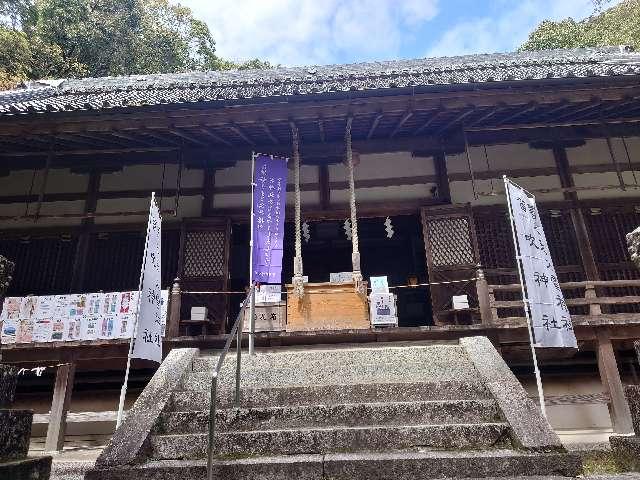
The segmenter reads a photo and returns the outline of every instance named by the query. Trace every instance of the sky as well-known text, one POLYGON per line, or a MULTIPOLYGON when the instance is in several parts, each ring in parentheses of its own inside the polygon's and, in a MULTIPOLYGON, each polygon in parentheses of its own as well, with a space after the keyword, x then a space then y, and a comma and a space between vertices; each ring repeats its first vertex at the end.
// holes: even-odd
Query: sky
POLYGON ((544 19, 583 18, 594 12, 592 0, 180 0, 181 4, 190 7, 196 17, 207 22, 217 45, 217 54, 222 57, 238 61, 256 58, 287 66, 341 63, 353 62, 512 51, 525 41, 529 33, 544 19))

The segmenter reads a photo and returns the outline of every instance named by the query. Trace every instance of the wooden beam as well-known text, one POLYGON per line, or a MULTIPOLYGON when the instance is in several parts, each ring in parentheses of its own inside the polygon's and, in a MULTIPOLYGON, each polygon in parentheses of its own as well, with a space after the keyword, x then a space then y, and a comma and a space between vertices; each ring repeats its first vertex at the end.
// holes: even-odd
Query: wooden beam
POLYGON ((240 126, 234 123, 233 124, 226 126, 237 135, 244 141, 248 144, 251 145, 255 145, 255 142, 251 139, 248 136, 240 127, 240 126))
POLYGON ((434 165, 437 179, 438 197, 443 203, 451 203, 451 197, 449 180, 446 162, 446 154, 442 151, 433 155, 434 165))
POLYGON ((320 206, 322 210, 327 210, 330 208, 331 198, 331 190, 329 180, 329 172, 328 165, 324 164, 318 167, 319 183, 318 187, 320 195, 320 206))
POLYGON ((320 138, 321 142, 324 143, 326 142, 326 136, 324 124, 324 121, 322 117, 318 117, 318 120, 317 120, 320 138))
MULTIPOLYGON (((91 230, 94 224, 94 218, 87 217, 82 220, 81 230, 78 239, 72 270, 70 292, 81 292, 83 287, 86 268, 86 261, 88 257, 91 237, 91 230)), ((84 215, 88 215, 96 212, 101 178, 101 171, 94 170, 90 173, 86 197, 84 211, 84 215)))
POLYGON ((457 115, 451 120, 433 134, 437 137, 441 135, 452 127, 460 123, 468 116, 475 112, 475 107, 470 107, 465 111, 463 111, 457 115))
POLYGON ((206 136, 207 136, 217 142, 225 145, 231 147, 233 144, 225 139, 214 133, 209 130, 211 129, 204 128, 200 128, 199 131, 206 136))
POLYGON ((177 129, 170 129, 169 132, 186 140, 194 144, 205 147, 209 147, 207 143, 203 141, 177 129))
POLYGON ((154 146, 154 144, 141 138, 121 132, 117 131, 112 131, 111 130, 110 135, 130 141, 138 143, 143 145, 150 146, 154 146))
POLYGON ((486 121, 488 120, 496 114, 503 111, 507 107, 501 106, 496 107, 490 108, 488 112, 476 119, 472 122, 467 125, 469 126, 475 126, 481 124, 486 121))
POLYGON ((514 113, 499 121, 496 125, 501 125, 506 124, 511 121, 525 114, 538 108, 539 105, 535 102, 530 102, 525 108, 514 113))
MULTIPOLYGON (((574 191, 568 191, 563 193, 565 199, 573 204, 570 213, 576 239, 584 270, 587 280, 599 280, 600 277, 590 237, 582 211, 577 205, 577 193, 574 191)), ((566 149, 559 145, 555 145, 552 149, 558 175, 560 178, 561 187, 566 188, 573 188, 575 185, 566 153, 566 149)))
POLYGON ((409 111, 405 112, 396 125, 394 129, 390 135, 390 138, 394 137, 405 124, 408 120, 412 118, 415 112, 411 110, 407 110, 409 111))
POLYGON ((624 391, 613 347, 609 333, 606 329, 600 329, 596 331, 597 339, 597 350, 598 368, 603 388, 607 394, 608 393, 611 400, 610 411, 614 432, 624 434, 633 433, 633 427, 630 410, 626 400, 624 391))
POLYGON ((204 175, 202 191, 203 190, 201 213, 203 217, 208 217, 212 215, 214 210, 215 182, 215 175, 216 171, 213 165, 207 164, 204 170, 204 175))
POLYGON ((383 113, 377 113, 370 127, 366 139, 371 139, 377 127, 384 116, 383 113))
POLYGON ((440 114, 444 111, 446 111, 442 108, 438 108, 432 113, 428 120, 415 130, 414 129, 413 135, 416 136, 423 132, 425 130, 432 125, 440 114))
POLYGON ((68 363, 57 367, 54 389, 45 444, 45 452, 59 452, 63 450, 66 430, 66 421, 71 401, 76 367, 75 363, 68 363))
POLYGON ((140 129, 140 133, 144 135, 152 138, 158 141, 163 142, 163 144, 167 144, 175 146, 180 146, 180 142, 176 141, 176 140, 165 135, 161 135, 151 131, 148 129, 140 129))
POLYGON ((558 122, 564 121, 568 119, 573 119, 577 115, 584 112, 600 106, 602 102, 596 99, 592 99, 591 101, 587 102, 587 104, 579 108, 570 111, 556 118, 555 121, 558 122))
POLYGON ((279 144, 279 143, 278 139, 274 136, 270 128, 267 123, 263 121, 262 123, 261 121, 261 125, 265 133, 269 138, 272 142, 275 145, 279 144))

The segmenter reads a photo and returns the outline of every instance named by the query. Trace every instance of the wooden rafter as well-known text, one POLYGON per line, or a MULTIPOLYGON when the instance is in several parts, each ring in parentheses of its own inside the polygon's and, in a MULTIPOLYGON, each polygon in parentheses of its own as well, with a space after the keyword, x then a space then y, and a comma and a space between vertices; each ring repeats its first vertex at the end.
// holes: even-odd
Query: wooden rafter
POLYGON ((87 134, 81 134, 77 133, 73 135, 75 136, 85 138, 94 142, 98 142, 98 144, 108 146, 110 149, 113 145, 120 147, 125 147, 128 146, 114 139, 109 136, 102 136, 87 134))
POLYGON ((204 135, 219 143, 223 144, 227 146, 232 146, 233 144, 214 133, 209 129, 205 128, 200 128, 199 131, 204 135))
POLYGON ((249 137, 240 127, 240 126, 234 123, 231 123, 233 124, 226 126, 237 135, 244 141, 248 144, 251 145, 255 145, 255 142, 251 139, 249 137))
POLYGON ((433 112, 429 119, 419 127, 413 132, 413 135, 418 135, 421 133, 433 124, 441 113, 445 111, 443 108, 438 108, 437 110, 433 111, 433 112))
POLYGON ((414 110, 407 110, 409 111, 405 112, 396 125, 393 131, 391 132, 390 137, 391 138, 395 136, 405 124, 408 120, 412 118, 414 114, 414 110))
POLYGON ((383 117, 383 113, 379 112, 380 113, 377 113, 370 127, 366 139, 371 139, 376 129, 383 117))
POLYGON ((468 107, 468 109, 457 114, 453 119, 448 122, 433 134, 437 137, 441 135, 449 129, 454 126, 461 123, 464 119, 470 115, 475 112, 475 107, 468 107))
POLYGON ((577 115, 586 111, 600 106, 602 102, 598 99, 593 99, 585 105, 574 110, 572 110, 556 118, 555 121, 563 121, 567 119, 573 119, 577 115))
POLYGON ((176 129, 170 129, 169 132, 186 140, 194 144, 201 146, 208 146, 208 144, 197 138, 180 130, 176 129))
POLYGON ((261 121, 260 124, 265 133, 270 140, 275 145, 279 144, 279 140, 275 137, 266 121, 261 121))
POLYGON ((502 119, 495 124, 497 125, 503 125, 525 114, 537 109, 539 105, 535 102, 531 102, 524 108, 502 119))
POLYGON ((178 146, 179 144, 178 142, 171 138, 169 138, 165 135, 161 135, 155 132, 153 132, 147 129, 140 130, 142 131, 140 132, 144 135, 152 138, 165 144, 173 145, 174 146, 178 146))
POLYGON ((150 146, 154 144, 141 138, 137 136, 127 134, 122 132, 116 131, 110 131, 109 134, 116 137, 136 143, 137 143, 150 146))
POLYGON ((318 125, 319 133, 321 142, 324 143, 326 142, 326 136, 324 124, 324 120, 322 116, 319 116, 317 121, 318 125))
POLYGON ((501 106, 496 107, 490 108, 488 112, 476 119, 471 123, 468 125, 478 125, 488 120, 492 117, 498 113, 502 112, 507 107, 501 106))

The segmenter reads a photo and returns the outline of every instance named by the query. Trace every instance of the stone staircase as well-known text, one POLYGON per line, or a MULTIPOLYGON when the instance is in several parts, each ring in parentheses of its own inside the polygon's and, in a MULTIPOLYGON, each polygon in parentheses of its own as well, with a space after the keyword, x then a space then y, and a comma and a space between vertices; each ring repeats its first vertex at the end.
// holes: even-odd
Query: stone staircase
MULTIPOLYGON (((496 388, 476 366, 471 356, 479 354, 456 342, 408 346, 374 346, 261 351, 255 357, 243 356, 242 372, 241 409, 233 408, 235 356, 228 357, 220 374, 215 444, 214 478, 235 479, 405 479, 531 475, 576 475, 580 469, 579 460, 565 452, 546 424, 541 431, 519 425, 514 429, 501 402, 491 390, 496 388), (538 446, 527 445, 533 436, 539 438, 538 446)), ((168 395, 136 457, 126 464, 115 464, 107 450, 87 479, 175 479, 206 479, 206 461, 210 381, 216 358, 214 353, 200 352, 168 395)), ((530 413, 536 409, 530 405, 522 422, 540 421, 540 417, 531 418, 530 413)), ((500 388, 508 392, 514 383, 505 382, 500 388)), ((523 390, 516 398, 530 403, 523 390)), ((484 338, 481 347, 494 349, 484 338)))

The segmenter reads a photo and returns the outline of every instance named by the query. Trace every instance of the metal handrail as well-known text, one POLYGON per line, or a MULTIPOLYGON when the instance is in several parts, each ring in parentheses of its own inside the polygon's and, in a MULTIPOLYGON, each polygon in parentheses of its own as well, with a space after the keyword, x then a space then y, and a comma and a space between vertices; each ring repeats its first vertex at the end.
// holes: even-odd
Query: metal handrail
POLYGON ((236 408, 240 408, 240 387, 241 365, 241 351, 242 327, 245 309, 249 303, 253 303, 255 294, 255 285, 252 285, 246 297, 243 302, 239 312, 220 355, 217 363, 212 375, 211 388, 211 395, 209 417, 207 463, 207 480, 213 480, 213 474, 212 469, 214 446, 217 385, 217 380, 225 358, 235 335, 236 339, 237 363, 236 361, 236 379, 234 403, 236 408))

